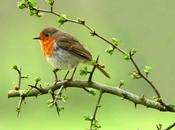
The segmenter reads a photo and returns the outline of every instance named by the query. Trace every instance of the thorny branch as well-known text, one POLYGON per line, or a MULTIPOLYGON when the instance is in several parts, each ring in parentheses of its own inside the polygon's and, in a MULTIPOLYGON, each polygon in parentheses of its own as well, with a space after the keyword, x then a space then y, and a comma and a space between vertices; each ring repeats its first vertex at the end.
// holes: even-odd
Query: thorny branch
POLYGON ((175 123, 173 123, 173 124, 162 130, 169 130, 173 128, 174 126, 175 128, 175 123))
POLYGON ((149 80, 141 71, 139 67, 133 58, 132 53, 131 55, 131 50, 129 54, 130 59, 137 71, 137 74, 141 77, 139 78, 143 78, 152 88, 155 92, 158 98, 158 101, 164 105, 165 106, 167 105, 162 101, 161 96, 159 92, 156 88, 152 82, 152 81, 149 80))
POLYGON ((37 96, 46 94, 50 91, 48 90, 54 91, 58 90, 64 83, 64 88, 73 88, 71 87, 80 88, 90 88, 98 90, 102 90, 105 93, 107 93, 121 97, 130 101, 134 103, 135 104, 140 104, 145 106, 149 108, 158 109, 156 110, 164 111, 175 112, 175 106, 173 105, 167 105, 170 107, 166 107, 161 104, 158 102, 157 101, 148 99, 142 96, 138 96, 138 95, 132 93, 120 88, 115 86, 111 86, 99 83, 92 81, 94 82, 82 81, 71 81, 66 80, 59 82, 56 84, 51 86, 45 87, 43 87, 42 91, 39 91, 35 89, 31 90, 26 96, 25 90, 20 90, 18 91, 14 90, 10 90, 8 93, 8 97, 20 97, 21 93, 26 97, 37 96))

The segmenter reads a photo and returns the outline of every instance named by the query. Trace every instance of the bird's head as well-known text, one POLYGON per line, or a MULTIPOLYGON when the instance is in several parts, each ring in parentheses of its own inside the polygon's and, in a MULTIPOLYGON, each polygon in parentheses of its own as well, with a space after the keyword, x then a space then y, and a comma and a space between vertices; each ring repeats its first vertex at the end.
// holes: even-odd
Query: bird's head
POLYGON ((51 56, 53 53, 53 45, 55 44, 53 44, 55 40, 59 38, 59 32, 61 32, 57 29, 52 27, 50 27, 43 29, 39 34, 39 36, 32 39, 38 40, 42 41, 41 42, 42 49, 44 53, 45 56, 51 56))
POLYGON ((58 33, 56 33, 60 31, 59 30, 55 28, 51 27, 49 27, 44 29, 39 33, 39 37, 36 37, 32 39, 41 40, 42 42, 51 41, 49 40, 54 39, 58 37, 58 33))

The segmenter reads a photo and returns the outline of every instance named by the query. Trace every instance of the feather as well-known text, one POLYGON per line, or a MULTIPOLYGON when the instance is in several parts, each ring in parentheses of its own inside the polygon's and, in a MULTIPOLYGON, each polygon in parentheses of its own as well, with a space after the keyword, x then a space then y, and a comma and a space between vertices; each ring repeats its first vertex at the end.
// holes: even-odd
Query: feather
POLYGON ((79 56, 86 59, 86 60, 90 61, 92 60, 92 56, 89 51, 84 48, 83 46, 77 39, 70 35, 66 33, 63 33, 60 37, 60 34, 57 40, 55 40, 56 44, 57 49, 58 48, 61 48, 67 51, 68 51, 73 54, 77 56, 79 56))

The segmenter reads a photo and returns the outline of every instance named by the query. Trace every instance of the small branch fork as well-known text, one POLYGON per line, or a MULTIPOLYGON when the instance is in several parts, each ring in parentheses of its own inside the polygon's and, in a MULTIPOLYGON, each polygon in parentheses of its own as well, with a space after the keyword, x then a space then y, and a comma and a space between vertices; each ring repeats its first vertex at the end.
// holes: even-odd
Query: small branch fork
POLYGON ((158 130, 169 130, 175 127, 175 123, 172 124, 166 128, 164 129, 162 128, 162 124, 156 125, 157 129, 158 130))
POLYGON ((101 127, 96 119, 97 112, 98 110, 101 106, 100 107, 100 102, 102 97, 103 91, 100 91, 100 92, 97 102, 93 115, 91 119, 90 118, 91 123, 90 126, 90 130, 92 130, 97 129, 101 127))
POLYGON ((166 107, 167 106, 162 100, 161 96, 159 92, 154 85, 147 77, 147 76, 144 75, 141 71, 139 67, 133 58, 133 55, 131 54, 131 50, 129 53, 129 57, 132 63, 136 69, 137 70, 137 74, 141 77, 139 78, 142 78, 149 84, 156 94, 159 102, 166 107))
MULTIPOLYGON (((13 69, 17 71, 18 75, 18 83, 16 87, 15 85, 15 89, 14 87, 15 91, 19 91, 21 87, 22 78, 23 79, 25 79, 29 77, 26 75, 23 76, 22 73, 22 67, 20 66, 21 67, 17 67, 16 65, 12 67, 14 68, 13 69)), ((24 102, 25 98, 25 96, 23 96, 23 93, 19 93, 20 95, 19 94, 20 98, 18 105, 16 109, 17 113, 17 116, 18 118, 21 110, 22 104, 24 102)))
POLYGON ((169 130, 173 128, 174 126, 175 128, 175 123, 173 123, 173 124, 162 130, 169 130))

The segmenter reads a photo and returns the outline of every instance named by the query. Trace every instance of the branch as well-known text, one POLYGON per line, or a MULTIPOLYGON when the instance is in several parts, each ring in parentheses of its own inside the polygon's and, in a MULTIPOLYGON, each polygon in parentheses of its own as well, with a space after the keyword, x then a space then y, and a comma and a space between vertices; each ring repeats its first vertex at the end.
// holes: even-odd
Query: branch
POLYGON ((92 130, 97 129, 101 127, 98 123, 98 121, 96 119, 97 112, 100 107, 101 107, 100 104, 101 99, 103 94, 103 91, 100 91, 100 92, 97 102, 93 115, 91 119, 90 118, 91 123, 90 126, 90 130, 92 130))
POLYGON ((162 130, 169 130, 173 128, 174 126, 175 128, 175 123, 173 123, 173 124, 162 130))
POLYGON ((49 91, 50 90, 54 91, 58 89, 59 89, 63 84, 65 88, 91 88, 102 91, 105 93, 107 93, 121 97, 130 101, 134 103, 135 104, 140 104, 149 108, 158 109, 156 110, 164 111, 175 112, 175 106, 173 105, 169 105, 165 106, 158 102, 157 101, 148 99, 143 96, 139 96, 137 95, 120 88, 115 86, 110 86, 103 84, 95 82, 81 81, 70 81, 64 80, 52 86, 46 87, 41 90, 43 91, 39 91, 35 89, 31 90, 30 92, 26 94, 26 90, 21 90, 17 91, 15 90, 10 90, 8 93, 8 98, 13 97, 20 97, 21 95, 25 97, 35 96, 44 95, 42 94, 47 94, 49 91))

